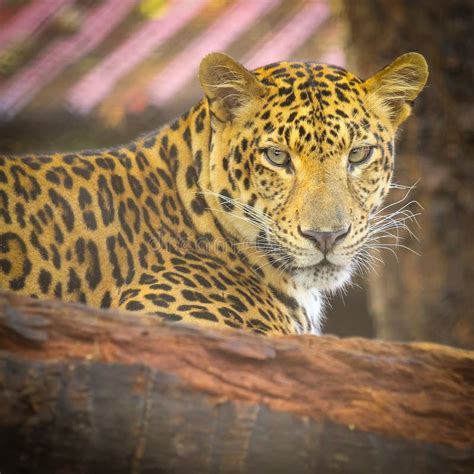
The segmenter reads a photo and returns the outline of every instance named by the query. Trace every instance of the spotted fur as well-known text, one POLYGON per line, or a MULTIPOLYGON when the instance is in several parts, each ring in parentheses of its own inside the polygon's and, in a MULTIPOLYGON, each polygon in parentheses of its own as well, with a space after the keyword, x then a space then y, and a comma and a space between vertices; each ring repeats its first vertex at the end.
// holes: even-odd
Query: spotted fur
POLYGON ((200 78, 206 97, 178 120, 127 145, 111 149, 73 153, 0 158, 0 286, 32 296, 82 302, 99 307, 141 311, 162 319, 212 326, 244 329, 264 334, 319 333, 321 312, 321 291, 334 289, 348 280, 353 269, 353 261, 367 239, 370 217, 387 192, 393 169, 393 145, 396 128, 409 115, 413 101, 427 80, 426 61, 417 53, 406 54, 365 82, 341 68, 307 62, 280 62, 250 72, 225 54, 215 53, 202 60, 200 78), (351 230, 326 255, 303 232, 304 228, 331 233, 346 226, 351 230), (372 156, 364 163, 352 164, 347 160, 352 149, 363 146, 373 147, 372 156), (277 166, 267 158, 268 147, 275 147, 292 157, 285 166, 277 166))

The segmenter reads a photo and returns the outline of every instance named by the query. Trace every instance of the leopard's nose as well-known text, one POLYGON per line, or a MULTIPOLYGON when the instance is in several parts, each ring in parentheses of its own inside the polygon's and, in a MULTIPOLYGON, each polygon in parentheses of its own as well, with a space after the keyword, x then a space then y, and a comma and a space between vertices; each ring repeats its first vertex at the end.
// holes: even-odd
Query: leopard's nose
POLYGON ((319 249, 322 252, 326 255, 336 244, 342 242, 349 233, 351 227, 350 225, 342 229, 335 231, 323 232, 312 229, 302 229, 298 227, 300 234, 306 238, 313 241, 319 249))

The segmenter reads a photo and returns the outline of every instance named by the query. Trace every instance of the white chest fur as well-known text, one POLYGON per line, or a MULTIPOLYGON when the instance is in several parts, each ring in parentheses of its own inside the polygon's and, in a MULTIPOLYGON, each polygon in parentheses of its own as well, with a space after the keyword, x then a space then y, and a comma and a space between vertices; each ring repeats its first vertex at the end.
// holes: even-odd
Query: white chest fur
POLYGON ((298 323, 297 328, 297 332, 302 334, 307 333, 315 335, 321 335, 321 325, 324 317, 323 314, 323 298, 319 291, 314 286, 308 287, 308 286, 306 281, 299 281, 299 279, 295 279, 292 283, 288 291, 296 300, 301 308, 301 311, 305 313, 308 320, 302 328, 298 323))

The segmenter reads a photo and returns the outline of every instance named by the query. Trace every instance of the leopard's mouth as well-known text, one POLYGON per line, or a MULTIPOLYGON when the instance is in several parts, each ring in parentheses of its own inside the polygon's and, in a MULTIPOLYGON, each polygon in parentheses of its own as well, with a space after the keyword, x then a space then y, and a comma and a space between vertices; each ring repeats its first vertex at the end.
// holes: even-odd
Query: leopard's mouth
POLYGON ((312 270, 316 272, 337 272, 346 270, 349 266, 349 264, 337 264, 331 261, 324 257, 320 262, 306 266, 298 267, 307 270, 312 270))
POLYGON ((350 263, 344 264, 340 264, 332 262, 326 257, 323 257, 320 261, 316 263, 300 264, 294 259, 292 264, 287 267, 293 273, 306 272, 310 272, 316 274, 331 273, 336 274, 340 272, 345 272, 350 267, 350 263))
POLYGON ((321 261, 313 266, 314 268, 318 268, 323 269, 323 268, 334 269, 344 268, 344 266, 342 265, 338 265, 334 263, 329 261, 325 256, 321 261))
POLYGON ((283 269, 288 273, 297 274, 301 272, 309 272, 317 274, 337 274, 343 272, 347 272, 351 265, 351 259, 333 254, 323 255, 318 251, 310 252, 306 249, 302 248, 291 248, 281 242, 265 232, 261 232, 257 239, 256 245, 269 260, 273 267, 283 269), (272 249, 271 253, 267 251, 270 245, 272 249))

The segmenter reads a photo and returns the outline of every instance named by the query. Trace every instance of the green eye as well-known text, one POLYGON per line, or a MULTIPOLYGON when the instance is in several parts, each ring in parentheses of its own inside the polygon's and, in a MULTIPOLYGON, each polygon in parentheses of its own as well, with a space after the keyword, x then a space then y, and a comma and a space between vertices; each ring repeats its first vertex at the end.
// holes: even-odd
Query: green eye
POLYGON ((363 146, 352 149, 349 154, 349 162, 355 165, 359 165, 363 163, 369 159, 374 151, 374 146, 363 146))
POLYGON ((364 146, 356 148, 355 148, 350 151, 348 159, 351 164, 361 164, 368 160, 372 155, 374 148, 373 146, 364 146))
POLYGON ((279 149, 275 147, 270 147, 263 151, 267 159, 272 163, 278 166, 283 166, 287 164, 290 160, 290 156, 288 152, 279 149))

